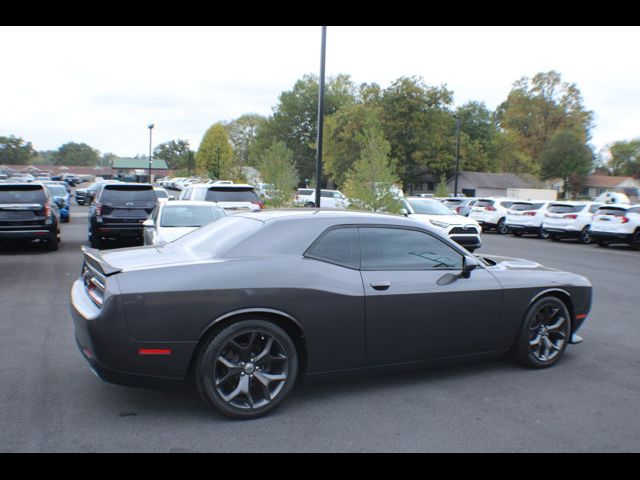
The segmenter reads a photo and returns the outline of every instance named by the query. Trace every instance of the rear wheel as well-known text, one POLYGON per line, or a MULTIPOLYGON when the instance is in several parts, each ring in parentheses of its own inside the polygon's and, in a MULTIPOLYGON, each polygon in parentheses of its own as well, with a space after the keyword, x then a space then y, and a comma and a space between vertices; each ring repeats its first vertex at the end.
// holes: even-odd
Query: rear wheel
POLYGON ((199 352, 195 365, 195 377, 196 389, 205 402, 227 416, 240 419, 249 419, 258 417, 269 413, 284 401, 294 386, 298 371, 298 355, 294 344, 286 332, 276 325, 268 321, 256 319, 257 320, 241 320, 227 327, 206 340, 199 352))
POLYGON ((503 217, 498 223, 496 227, 497 232, 503 235, 507 234, 509 230, 508 229, 506 225, 505 220, 503 217))
POLYGON ((547 368, 557 363, 565 352, 569 340, 571 329, 571 318, 567 306, 558 297, 544 297, 533 304, 526 316, 525 320, 518 337, 515 350, 519 361, 526 366, 533 368, 547 368))
POLYGON ((556 235, 550 234, 549 237, 552 241, 560 241, 560 237, 556 235))
POLYGON ((305 207, 309 208, 313 208, 315 207, 315 203, 313 202, 307 202, 305 205, 305 207))
POLYGON ((581 244, 590 244, 592 240, 591 239, 590 230, 588 226, 582 230, 578 239, 581 244))
POLYGON ((549 234, 544 228, 540 227, 539 231, 538 232, 538 237, 542 239, 548 239, 550 235, 549 234))
POLYGON ((605 248, 609 246, 609 243, 605 241, 599 241, 598 244, 599 247, 605 248))
POLYGON ((46 249, 50 251, 57 251, 59 248, 60 236, 60 232, 58 224, 56 224, 53 230, 48 236, 46 244, 46 249))
POLYGON ((521 237, 523 234, 522 232, 518 231, 513 231, 513 236, 517 237, 521 237))
POLYGON ((640 229, 639 229, 634 232, 632 239, 631 246, 634 250, 640 250, 640 229))

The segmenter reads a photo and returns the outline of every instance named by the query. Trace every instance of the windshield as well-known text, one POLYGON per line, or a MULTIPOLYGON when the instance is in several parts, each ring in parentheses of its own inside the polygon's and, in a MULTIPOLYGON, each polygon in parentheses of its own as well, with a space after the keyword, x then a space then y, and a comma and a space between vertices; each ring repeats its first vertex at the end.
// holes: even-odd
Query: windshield
POLYGON ((200 227, 208 224, 225 216, 224 209, 213 206, 167 206, 163 210, 160 225, 162 227, 200 227))
POLYGON ((239 216, 226 216, 219 220, 194 231, 179 239, 174 242, 178 246, 200 251, 207 253, 214 257, 222 255, 231 248, 235 247, 241 241, 251 236, 260 229, 263 225, 261 221, 239 216))
POLYGON ((412 199, 407 201, 416 214, 437 215, 453 215, 453 212, 448 208, 439 202, 434 200, 424 199, 412 199))
POLYGON ((66 189, 64 186, 60 185, 48 185, 47 187, 51 193, 53 197, 66 197, 67 193, 66 189))
POLYGON ((22 185, 18 186, 12 185, 0 185, 0 204, 22 203, 25 204, 41 204, 45 202, 46 198, 42 187, 38 185, 22 185))

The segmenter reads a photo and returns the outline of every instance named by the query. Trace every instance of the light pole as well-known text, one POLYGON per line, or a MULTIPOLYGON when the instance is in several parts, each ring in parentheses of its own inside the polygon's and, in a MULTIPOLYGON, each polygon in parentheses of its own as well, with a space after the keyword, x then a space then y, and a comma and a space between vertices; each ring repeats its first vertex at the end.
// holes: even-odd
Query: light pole
POLYGON ((454 197, 457 197, 458 191, 459 162, 460 142, 460 119, 458 115, 454 114, 454 118, 456 119, 456 164, 454 184, 454 197))
POLYGON ((326 27, 327 26, 322 26, 321 55, 319 87, 318 114, 317 123, 317 148, 316 171, 316 182, 315 205, 318 209, 321 204, 321 187, 322 165, 322 153, 323 131, 323 118, 325 75, 326 28, 326 27))
POLYGON ((148 125, 149 131, 149 151, 148 172, 148 182, 151 183, 151 179, 152 159, 152 131, 154 127, 154 124, 150 124, 148 125))

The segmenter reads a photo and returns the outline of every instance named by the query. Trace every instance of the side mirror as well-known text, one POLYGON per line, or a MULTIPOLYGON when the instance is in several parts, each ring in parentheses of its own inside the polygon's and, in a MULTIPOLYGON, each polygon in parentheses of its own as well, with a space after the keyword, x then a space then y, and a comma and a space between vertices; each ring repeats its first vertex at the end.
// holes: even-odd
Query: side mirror
POLYGON ((143 222, 143 226, 149 228, 154 228, 154 222, 152 219, 148 219, 143 222))
POLYGON ((407 217, 409 215, 409 211, 405 208, 401 208, 400 212, 403 216, 407 217))
POLYGON ((463 267, 461 275, 462 278, 469 278, 471 274, 471 272, 477 268, 478 266, 478 262, 475 258, 466 256, 468 257, 464 257, 463 262, 463 267))

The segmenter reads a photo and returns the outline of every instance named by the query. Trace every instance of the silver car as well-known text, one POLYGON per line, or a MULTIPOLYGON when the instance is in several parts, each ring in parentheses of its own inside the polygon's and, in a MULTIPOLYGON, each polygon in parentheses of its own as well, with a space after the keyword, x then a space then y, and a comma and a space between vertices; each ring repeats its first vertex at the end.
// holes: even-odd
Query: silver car
POLYGON ((197 201, 173 201, 171 202, 160 202, 149 217, 144 223, 144 245, 159 245, 173 241, 203 226, 213 222, 227 215, 224 209, 211 202, 197 201))

